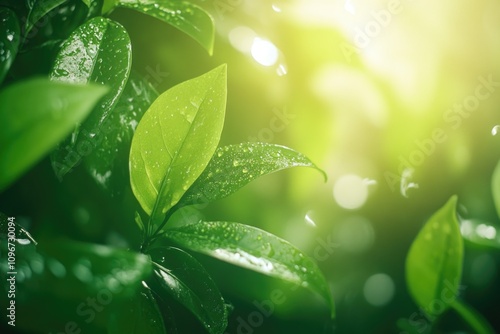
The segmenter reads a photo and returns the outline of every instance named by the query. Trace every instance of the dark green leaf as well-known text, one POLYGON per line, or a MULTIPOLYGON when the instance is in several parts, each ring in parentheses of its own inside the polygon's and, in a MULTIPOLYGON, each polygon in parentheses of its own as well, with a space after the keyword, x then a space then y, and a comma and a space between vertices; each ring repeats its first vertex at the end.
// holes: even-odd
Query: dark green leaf
POLYGON ((115 311, 111 314, 108 326, 108 334, 121 334, 125 333, 134 334, 141 334, 145 333, 150 334, 166 334, 164 322, 156 301, 153 296, 150 290, 143 281, 143 286, 138 290, 134 296, 122 302, 115 311))
POLYGON ((41 158, 74 128, 75 124, 84 118, 107 91, 105 87, 94 85, 73 85, 64 83, 52 82, 46 79, 32 79, 8 87, 0 92, 0 123, 2 127, 0 134, 0 190, 2 190, 41 158))
POLYGON ((31 9, 29 13, 28 18, 25 25, 25 34, 27 35, 33 27, 35 23, 37 23, 40 19, 46 15, 55 8, 68 0, 36 0, 31 3, 31 9))
POLYGON ((18 19, 14 12, 7 8, 0 8, 0 84, 2 83, 14 60, 17 54, 20 40, 20 28, 18 19))
POLYGON ((100 102, 83 124, 72 133, 71 137, 65 141, 52 156, 53 165, 58 177, 61 178, 84 157, 90 154, 102 139, 105 131, 110 128, 108 121, 111 113, 125 87, 129 75, 131 63, 131 44, 127 33, 121 25, 106 18, 97 17, 88 21, 73 32, 69 38, 64 42, 50 74, 51 80, 74 83, 87 83, 92 82, 106 85, 110 87, 110 91, 100 102))
POLYGON ((194 39, 206 49, 212 55, 214 40, 214 23, 212 18, 205 10, 198 6, 187 1, 171 0, 119 0, 119 6, 132 9, 154 17, 171 25, 187 34, 194 39))
POLYGON ((180 84, 167 91, 158 97, 141 119, 132 141, 130 156, 130 181, 135 196, 146 213, 153 216, 154 222, 161 222, 166 211, 177 203, 185 192, 199 176, 207 165, 217 146, 221 133, 224 119, 226 100, 226 66, 223 65, 199 77, 180 84))
POLYGON ((208 273, 199 262, 190 255, 180 249, 174 248, 157 248, 150 251, 153 262, 155 274, 163 290, 169 294, 193 313, 202 323, 210 334, 222 334, 227 325, 227 311, 222 297, 217 287, 208 273))
POLYGON ((272 144, 262 143, 242 143, 244 144, 225 146, 218 149, 207 166, 207 167, 200 176, 185 194, 181 200, 179 206, 196 203, 210 202, 219 199, 223 198, 233 193, 251 181, 266 174, 293 167, 310 167, 315 168, 322 172, 326 179, 326 174, 319 169, 304 155, 286 147, 272 144))
POLYGON ((331 308, 332 317, 335 313, 332 296, 325 278, 316 264, 308 257, 285 240, 257 228, 241 224, 226 222, 201 222, 194 224, 166 230, 166 237, 188 249, 208 255, 216 258, 269 276, 278 278, 307 288, 321 295, 328 303, 331 308))
POLYGON ((85 164, 87 169, 99 186, 110 192, 112 196, 118 196, 123 193, 124 189, 129 186, 129 157, 130 147, 133 135, 138 124, 144 113, 158 96, 157 92, 150 84, 140 77, 132 72, 125 88, 119 100, 106 123, 108 127, 102 129, 102 134, 96 144, 95 150, 85 159, 85 164))
POLYGON ((497 249, 500 249, 500 228, 490 223, 475 219, 468 219, 466 220, 462 220, 460 224, 461 233, 464 239, 473 244, 479 246, 489 247, 497 249))
POLYGON ((428 220, 412 244, 406 262, 406 276, 408 288, 414 300, 427 314, 435 316, 447 309, 456 298, 462 273, 463 253, 463 242, 456 216, 456 209, 457 197, 453 196, 449 201, 428 220))

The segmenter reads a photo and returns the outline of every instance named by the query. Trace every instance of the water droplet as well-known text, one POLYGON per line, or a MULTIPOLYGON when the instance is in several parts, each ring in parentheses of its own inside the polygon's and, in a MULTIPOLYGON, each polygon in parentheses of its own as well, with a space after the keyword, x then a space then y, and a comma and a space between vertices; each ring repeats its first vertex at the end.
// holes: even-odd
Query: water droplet
POLYGON ((418 189, 420 186, 416 183, 411 181, 412 177, 413 177, 414 169, 410 168, 405 168, 407 169, 404 169, 402 174, 400 186, 400 191, 402 195, 406 198, 409 198, 408 191, 410 189, 418 189))
POLYGON ((233 160, 233 166, 237 167, 238 166, 240 165, 240 161, 238 160, 233 160))
POLYGON ((494 136, 496 136, 500 130, 500 125, 496 125, 492 128, 491 133, 494 136))

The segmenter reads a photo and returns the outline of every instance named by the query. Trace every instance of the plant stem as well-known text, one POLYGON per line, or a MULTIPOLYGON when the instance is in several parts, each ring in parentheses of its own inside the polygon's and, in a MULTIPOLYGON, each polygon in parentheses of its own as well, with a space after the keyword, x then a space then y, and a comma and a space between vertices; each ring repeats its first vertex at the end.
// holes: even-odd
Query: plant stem
POLYGON ((469 306, 459 300, 455 300, 451 305, 454 309, 469 325, 473 329, 475 333, 482 334, 493 334, 495 333, 488 322, 484 318, 484 317, 475 310, 469 306))

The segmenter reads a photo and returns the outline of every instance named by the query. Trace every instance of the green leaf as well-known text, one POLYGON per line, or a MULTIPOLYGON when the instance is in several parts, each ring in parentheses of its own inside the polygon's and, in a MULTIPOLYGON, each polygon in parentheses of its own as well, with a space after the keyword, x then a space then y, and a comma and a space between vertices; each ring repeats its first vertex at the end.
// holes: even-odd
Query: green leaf
POLYGON ((171 25, 185 33, 191 37, 204 47, 211 56, 213 51, 214 37, 215 32, 213 19, 205 10, 198 6, 187 1, 171 0, 119 0, 119 6, 132 9, 154 17, 171 25))
POLYGON ((132 141, 130 156, 130 182, 135 196, 146 213, 153 216, 153 222, 161 222, 166 211, 177 203, 185 192, 199 176, 205 168, 216 149, 222 130, 224 119, 226 100, 226 65, 223 65, 199 77, 180 84, 170 89, 158 97, 141 119, 132 141))
POLYGON ((283 239, 257 228, 236 223, 224 222, 201 222, 181 227, 168 229, 166 233, 167 238, 188 249, 208 255, 226 262, 305 287, 321 295, 330 306, 332 317, 335 313, 333 299, 326 280, 319 268, 313 261, 299 250, 283 239))
POLYGON ((468 219, 466 220, 462 220, 460 224, 461 233, 464 239, 469 242, 475 245, 483 247, 487 247, 496 249, 500 249, 500 227, 494 225, 487 222, 476 219, 468 219))
POLYGON ((103 3, 102 11, 103 13, 107 13, 109 12, 117 6, 119 2, 119 0, 104 0, 103 3))
POLYGON ((108 326, 108 334, 121 334, 125 333, 136 334, 141 334, 145 333, 152 334, 166 334, 165 327, 161 313, 149 287, 143 282, 141 287, 134 296, 122 302, 115 311, 111 314, 108 326))
POLYGON ((138 124, 144 113, 158 96, 156 90, 146 81, 132 72, 125 88, 119 100, 106 123, 108 126, 102 129, 102 134, 95 144, 95 149, 85 160, 86 169, 100 187, 111 193, 112 196, 120 196, 129 185, 129 157, 130 147, 133 135, 138 124))
POLYGON ((64 83, 52 82, 46 79, 30 79, 10 86, 0 92, 0 122, 3 128, 0 134, 0 191, 6 187, 40 159, 74 128, 75 124, 80 121, 87 115, 97 102, 107 91, 105 87, 94 85, 73 85, 64 83))
POLYGON ((85 157, 95 150, 97 143, 102 140, 103 133, 109 126, 108 120, 113 109, 126 85, 131 65, 131 42, 125 29, 119 24, 106 18, 96 17, 77 28, 63 44, 50 74, 51 80, 72 83, 95 83, 104 84, 110 87, 110 91, 100 102, 83 124, 72 133, 71 137, 64 142, 52 156, 53 165, 57 175, 60 179, 85 157))
POLYGON ((186 252, 176 248, 165 248, 160 248, 152 249, 150 253, 152 258, 156 277, 160 284, 162 290, 169 294, 193 313, 211 334, 218 334, 223 333, 227 325, 227 311, 222 297, 217 287, 211 278, 209 274, 199 262, 186 252))
POLYGON ((30 3, 30 10, 25 26, 25 35, 29 35, 28 34, 36 23, 42 18, 55 8, 67 1, 68 0, 36 0, 30 3))
POLYGON ((4 213, 0 212, 0 236, 7 238, 13 238, 20 244, 25 244, 32 243, 37 246, 37 243, 28 231, 21 226, 15 221, 15 217, 7 217, 4 213), (14 235, 8 233, 14 229, 14 235))
POLYGON ((20 31, 19 20, 13 11, 7 8, 0 8, 0 84, 2 83, 12 64, 17 54, 20 40, 20 31))
POLYGON ((499 161, 496 166, 494 170, 491 183, 492 191, 493 198, 498 217, 500 217, 500 161, 499 161))
POLYGON ((326 180, 326 175, 304 155, 289 148, 277 145, 264 143, 242 143, 244 144, 225 146, 218 149, 201 175, 189 189, 180 201, 179 206, 196 203, 209 202, 223 198, 233 193, 251 181, 266 174, 293 167, 312 167, 322 172, 326 180))
POLYGON ((406 278, 409 291, 415 301, 427 314, 436 316, 445 311, 456 298, 462 273, 463 253, 463 241, 456 216, 456 210, 457 196, 452 196, 449 201, 428 220, 412 244, 406 259, 406 278))

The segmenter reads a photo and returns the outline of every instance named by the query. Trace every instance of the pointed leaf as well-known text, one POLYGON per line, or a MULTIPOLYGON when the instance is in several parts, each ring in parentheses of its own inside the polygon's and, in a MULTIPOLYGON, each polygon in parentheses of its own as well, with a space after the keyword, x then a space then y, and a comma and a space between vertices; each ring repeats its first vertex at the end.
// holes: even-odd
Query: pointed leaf
POLYGON ((0 191, 12 182, 41 158, 71 131, 77 122, 81 121, 90 111, 101 97, 108 91, 105 87, 94 85, 72 85, 64 83, 52 82, 46 79, 33 79, 11 85, 0 92, 0 123, 3 127, 0 133, 0 191))
POLYGON ((223 222, 201 222, 194 224, 166 230, 166 237, 186 248, 269 276, 274 277, 305 287, 321 295, 328 302, 333 317, 335 312, 332 296, 325 278, 316 264, 306 255, 286 241, 276 236, 257 228, 237 223, 223 222))
POLYGON ((132 141, 130 156, 130 181, 135 196, 146 213, 153 214, 153 219, 157 222, 171 207, 177 203, 184 193, 200 175, 207 165, 217 146, 221 133, 224 119, 226 99, 226 66, 223 65, 199 77, 180 84, 167 91, 158 97, 141 119, 132 141))
POLYGON ((201 175, 189 189, 180 201, 180 206, 196 203, 209 202, 226 197, 260 176, 281 170, 294 167, 311 167, 316 169, 323 173, 326 179, 326 174, 310 161, 306 156, 287 147, 272 144, 262 143, 242 143, 244 144, 225 146, 218 149, 201 175))
POLYGON ((151 291, 143 281, 142 286, 134 296, 123 301, 115 311, 111 314, 108 326, 108 334, 121 334, 125 333, 136 334, 141 334, 145 333, 152 334, 166 334, 163 318, 161 313, 151 291))
POLYGON ((450 200, 429 219, 417 236, 410 248, 406 261, 406 276, 408 288, 414 300, 427 314, 435 316, 446 310, 455 299, 458 293, 458 288, 462 274, 463 252, 463 242, 456 216, 456 209, 457 197, 453 196, 450 200), (439 300, 443 303, 435 303, 439 300))
POLYGON ((113 196, 120 196, 129 185, 129 157, 130 147, 133 135, 138 124, 144 113, 158 96, 156 90, 146 81, 136 74, 131 73, 130 77, 124 90, 118 102, 112 111, 99 139, 95 144, 95 150, 85 158, 86 169, 94 179, 99 186, 107 191, 113 196))
POLYGON ((69 0, 35 0, 30 3, 30 11, 28 15, 28 18, 25 25, 25 35, 29 35, 28 34, 36 23, 42 18, 55 8, 69 0))
POLYGON ((493 173, 492 180, 491 182, 493 198, 498 217, 500 217, 500 160, 497 164, 493 173))
POLYGON ((211 278, 209 274, 197 260, 187 253, 177 248, 155 248, 150 253, 155 267, 154 271, 162 289, 192 312, 201 322, 210 334, 219 334, 223 332, 227 325, 227 311, 222 297, 217 287, 211 278))
POLYGON ((187 34, 194 39, 206 49, 211 56, 214 42, 214 23, 212 18, 205 10, 198 6, 187 1, 171 0, 119 0, 119 6, 132 9, 154 17, 171 25, 187 34))
POLYGON ((63 44, 50 74, 51 80, 73 83, 87 83, 92 82, 106 85, 110 87, 110 91, 100 102, 83 124, 73 132, 71 137, 66 140, 52 156, 53 165, 58 177, 61 178, 73 168, 85 156, 91 153, 102 138, 104 130, 109 126, 107 122, 113 109, 125 87, 129 75, 131 64, 131 43, 127 33, 121 25, 106 18, 96 17, 77 28, 63 44))
POLYGON ((20 28, 18 19, 14 12, 7 8, 0 8, 0 84, 2 83, 12 64, 17 54, 20 40, 20 28))

